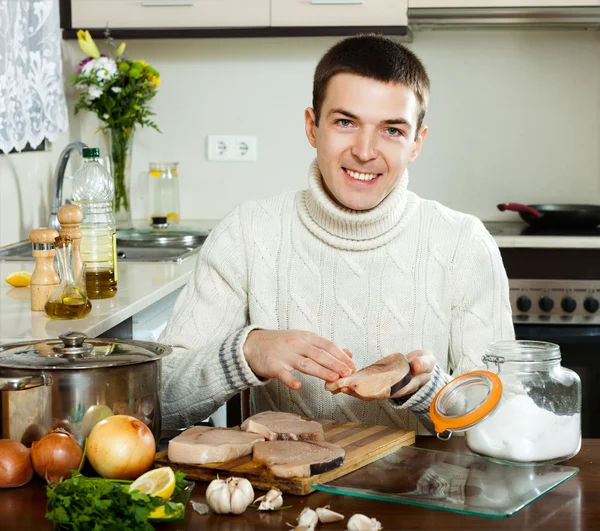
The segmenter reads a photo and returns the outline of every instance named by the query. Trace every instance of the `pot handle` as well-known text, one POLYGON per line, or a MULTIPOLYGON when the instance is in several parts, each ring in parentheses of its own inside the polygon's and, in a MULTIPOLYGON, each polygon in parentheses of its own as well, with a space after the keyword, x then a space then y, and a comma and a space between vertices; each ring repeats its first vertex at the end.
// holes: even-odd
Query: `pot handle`
POLYGON ((542 214, 536 209, 530 206, 524 204, 516 203, 506 203, 502 204, 498 204, 497 207, 500 211, 507 211, 522 212, 530 214, 536 218, 541 218, 542 214))
POLYGON ((52 377, 42 374, 41 375, 33 376, 16 377, 0 378, 0 391, 12 391, 25 390, 42 386, 48 386, 52 384, 52 377))

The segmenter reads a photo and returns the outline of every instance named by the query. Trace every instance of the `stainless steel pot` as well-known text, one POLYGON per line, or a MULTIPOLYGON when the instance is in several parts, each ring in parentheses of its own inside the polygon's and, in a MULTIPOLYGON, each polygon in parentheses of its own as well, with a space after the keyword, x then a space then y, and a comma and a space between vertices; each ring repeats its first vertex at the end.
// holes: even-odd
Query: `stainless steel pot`
POLYGON ((61 427, 72 433, 81 445, 95 424, 110 415, 123 414, 138 418, 150 428, 157 442, 160 436, 161 422, 159 393, 162 358, 171 352, 171 348, 157 343, 114 339, 88 339, 84 333, 73 332, 59 336, 60 340, 31 341, 0 346, 0 378, 1 418, 0 430, 2 437, 21 441, 28 446, 51 428, 61 427))

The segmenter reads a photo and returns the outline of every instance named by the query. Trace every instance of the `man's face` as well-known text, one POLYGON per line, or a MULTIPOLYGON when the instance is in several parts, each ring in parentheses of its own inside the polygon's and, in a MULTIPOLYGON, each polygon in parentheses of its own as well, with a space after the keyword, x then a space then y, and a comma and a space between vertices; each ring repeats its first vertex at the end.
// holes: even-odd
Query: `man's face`
POLYGON ((384 83, 352 74, 341 73, 334 76, 328 83, 318 126, 316 127, 314 109, 308 108, 305 112, 305 128, 310 144, 317 149, 317 160, 328 193, 338 204, 354 210, 366 210, 374 208, 395 188, 406 168, 418 155, 428 129, 423 125, 417 135, 415 130, 419 111, 419 105, 415 94, 404 85, 395 83, 384 83))

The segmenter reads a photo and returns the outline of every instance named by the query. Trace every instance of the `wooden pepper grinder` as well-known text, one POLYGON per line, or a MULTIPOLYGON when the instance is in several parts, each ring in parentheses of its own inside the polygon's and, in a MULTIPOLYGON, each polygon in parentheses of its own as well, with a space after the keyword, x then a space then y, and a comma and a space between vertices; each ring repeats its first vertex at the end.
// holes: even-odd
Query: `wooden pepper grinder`
POLYGON ((82 210, 79 206, 71 204, 61 206, 58 210, 57 217, 61 226, 60 235, 70 237, 72 241, 72 257, 74 272, 74 278, 78 279, 82 266, 82 261, 80 251, 81 238, 80 225, 83 218, 82 210))
POLYGON ((44 307, 46 302, 53 291, 60 283, 60 278, 54 268, 53 262, 55 254, 54 241, 58 234, 57 230, 50 228, 40 228, 30 231, 29 238, 32 243, 32 254, 35 260, 35 268, 31 277, 30 285, 31 305, 32 311, 44 311, 44 307))

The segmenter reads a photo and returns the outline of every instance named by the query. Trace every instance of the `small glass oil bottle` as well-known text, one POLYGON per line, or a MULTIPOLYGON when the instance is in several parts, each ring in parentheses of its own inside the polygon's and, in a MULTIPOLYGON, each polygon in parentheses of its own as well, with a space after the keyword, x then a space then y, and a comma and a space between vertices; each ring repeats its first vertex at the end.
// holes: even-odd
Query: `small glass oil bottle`
POLYGON ((53 291, 45 305, 45 312, 51 319, 62 320, 77 319, 82 318, 89 314, 92 306, 90 301, 87 296, 85 280, 86 268, 84 263, 77 280, 74 277, 74 271, 72 257, 72 241, 69 236, 59 235, 55 240, 55 247, 58 264, 59 274, 61 281, 59 286, 53 291))

